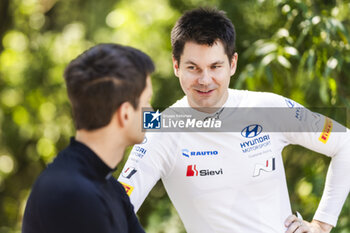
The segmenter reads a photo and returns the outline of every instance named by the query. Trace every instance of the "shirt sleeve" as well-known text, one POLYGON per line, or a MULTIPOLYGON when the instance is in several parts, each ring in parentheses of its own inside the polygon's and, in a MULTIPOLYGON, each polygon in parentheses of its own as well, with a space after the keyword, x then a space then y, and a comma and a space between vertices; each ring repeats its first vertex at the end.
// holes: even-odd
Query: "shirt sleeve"
POLYGON ((343 205, 349 193, 350 187, 350 151, 349 147, 350 143, 350 131, 348 129, 337 122, 327 117, 317 113, 315 113, 292 101, 287 99, 286 102, 292 103, 287 110, 291 113, 286 119, 295 129, 293 130, 290 128, 284 132, 285 137, 288 143, 297 144, 312 150, 326 155, 332 158, 328 171, 324 190, 321 201, 315 214, 314 219, 336 226, 337 220, 343 205))
POLYGON ((138 233, 145 233, 134 211, 133 205, 131 204, 129 196, 124 192, 124 188, 113 176, 113 181, 118 185, 118 189, 120 189, 120 192, 124 203, 125 213, 128 220, 128 227, 129 231, 127 232, 138 233))
POLYGON ((175 145, 171 142, 171 138, 168 133, 146 133, 144 143, 135 145, 130 153, 129 157, 118 179, 118 180, 124 187, 130 198, 130 200, 134 207, 134 211, 137 212, 146 197, 158 180, 167 176, 174 166, 175 158, 172 152, 175 145))

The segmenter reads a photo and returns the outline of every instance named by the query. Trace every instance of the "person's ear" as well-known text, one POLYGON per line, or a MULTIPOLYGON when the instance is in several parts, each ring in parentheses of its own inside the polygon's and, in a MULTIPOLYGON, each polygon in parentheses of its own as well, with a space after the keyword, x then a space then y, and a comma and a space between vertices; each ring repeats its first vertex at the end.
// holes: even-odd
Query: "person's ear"
POLYGON ((173 67, 175 76, 179 77, 179 73, 178 75, 179 71, 179 66, 178 61, 174 58, 176 57, 172 57, 173 67))
POLYGON ((239 54, 235 53, 234 54, 232 57, 230 67, 230 74, 231 76, 235 74, 237 67, 238 55, 239 54))
POLYGON ((126 102, 122 103, 116 112, 116 116, 118 123, 121 128, 127 127, 130 123, 131 121, 132 123, 131 119, 133 116, 133 107, 130 102, 126 102))

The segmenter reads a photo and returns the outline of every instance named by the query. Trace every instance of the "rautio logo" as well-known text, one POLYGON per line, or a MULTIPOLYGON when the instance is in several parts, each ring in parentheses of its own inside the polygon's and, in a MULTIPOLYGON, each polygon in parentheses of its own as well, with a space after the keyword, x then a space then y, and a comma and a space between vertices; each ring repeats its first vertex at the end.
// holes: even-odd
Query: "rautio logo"
POLYGON ((252 138, 258 136, 262 131, 262 126, 261 126, 257 124, 254 124, 250 125, 246 127, 241 131, 241 135, 246 138, 252 138))
POLYGON ((266 160, 265 164, 256 164, 254 170, 253 177, 255 177, 259 176, 261 171, 270 172, 275 170, 275 158, 271 158, 267 160, 266 160))
POLYGON ((138 171, 133 167, 128 167, 124 172, 123 170, 122 176, 128 179, 129 179, 138 171))
POLYGON ((333 127, 333 123, 331 119, 327 117, 326 116, 325 121, 324 128, 319 138, 319 142, 320 141, 325 144, 326 144, 328 140, 331 133, 333 127))
POLYGON ((218 155, 218 151, 214 150, 216 151, 190 151, 187 149, 182 149, 182 155, 188 158, 191 156, 211 156, 218 155))
POLYGON ((215 170, 203 169, 198 171, 196 165, 188 165, 187 170, 186 176, 190 177, 193 176, 210 176, 219 175, 223 175, 223 170, 221 167, 219 170, 215 170))

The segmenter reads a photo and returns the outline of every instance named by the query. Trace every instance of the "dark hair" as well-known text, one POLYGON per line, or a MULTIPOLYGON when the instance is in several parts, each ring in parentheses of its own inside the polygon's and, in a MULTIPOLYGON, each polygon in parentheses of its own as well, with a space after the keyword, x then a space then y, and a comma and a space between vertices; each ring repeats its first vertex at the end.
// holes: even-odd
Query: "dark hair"
POLYGON ((180 57, 183 52, 185 43, 191 41, 200 44, 211 46, 219 39, 223 44, 227 56, 230 62, 235 51, 235 30, 233 24, 227 17, 224 11, 220 11, 216 9, 208 8, 198 8, 184 13, 176 23, 171 32, 171 40, 173 57, 180 63, 180 57))
POLYGON ((139 98, 146 85, 146 79, 154 70, 154 65, 150 57, 144 53, 134 48, 115 44, 100 44, 89 49, 72 61, 67 67, 64 74, 68 95, 72 105, 74 122, 77 129, 93 130, 108 125, 112 116, 122 103, 126 102, 130 102, 135 109, 138 108, 139 98))

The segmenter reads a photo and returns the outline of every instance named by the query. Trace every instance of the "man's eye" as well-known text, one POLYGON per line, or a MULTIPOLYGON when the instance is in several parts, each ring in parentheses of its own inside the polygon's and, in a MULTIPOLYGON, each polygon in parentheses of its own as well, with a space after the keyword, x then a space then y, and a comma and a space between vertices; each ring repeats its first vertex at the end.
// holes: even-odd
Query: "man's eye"
POLYGON ((187 69, 192 70, 196 69, 195 68, 194 66, 188 66, 187 69))
POLYGON ((216 69, 222 67, 218 65, 214 65, 213 64, 212 69, 216 69))

